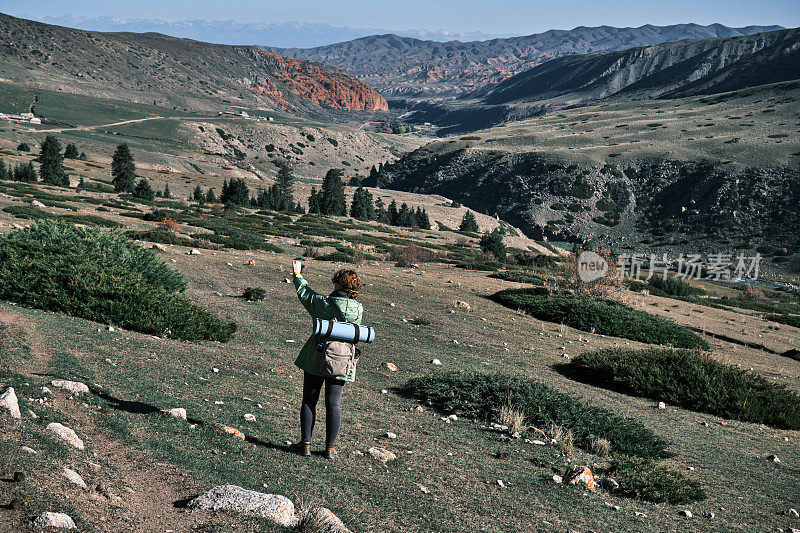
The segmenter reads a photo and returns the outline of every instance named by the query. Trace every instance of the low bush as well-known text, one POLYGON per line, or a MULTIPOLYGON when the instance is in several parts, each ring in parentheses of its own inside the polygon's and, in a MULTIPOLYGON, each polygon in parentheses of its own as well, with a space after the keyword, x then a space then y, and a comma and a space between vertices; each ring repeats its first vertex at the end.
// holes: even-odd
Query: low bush
POLYGON ((112 228, 120 227, 122 224, 94 215, 74 215, 70 214, 62 215, 58 215, 28 206, 21 206, 15 205, 6 207, 2 210, 11 214, 16 217, 36 221, 48 220, 90 225, 112 228))
POLYGON ((505 270, 490 274, 489 277, 519 283, 526 283, 536 285, 544 285, 544 278, 540 275, 524 270, 505 270))
POLYGON ((248 287, 244 289, 242 297, 243 298, 248 301, 263 301, 266 297, 266 291, 262 288, 248 287))
POLYGON ((688 409, 752 423, 761 423, 783 429, 800 429, 800 395, 781 385, 769 382, 761 376, 722 364, 704 355, 691 350, 649 349, 642 350, 616 348, 584 353, 561 367, 567 375, 579 381, 628 394, 662 401, 688 409))
POLYGON ((660 458, 670 456, 665 447, 667 443, 637 421, 615 415, 604 409, 590 405, 533 380, 500 374, 486 374, 455 372, 450 372, 431 376, 415 378, 406 383, 401 390, 404 394, 422 401, 428 401, 443 412, 456 412, 476 419, 497 420, 501 406, 511 404, 523 414, 527 422, 539 427, 545 427, 552 423, 571 430, 574 436, 576 445, 585 450, 591 450, 592 442, 598 438, 604 438, 611 441, 614 452, 648 458, 660 458))
POLYGON ((345 252, 339 251, 329 253, 315 257, 316 260, 334 262, 348 263, 352 262, 353 256, 345 252))
POLYGON ((150 334, 186 340, 208 339, 224 342, 230 339, 236 328, 234 322, 221 321, 202 308, 157 284, 151 282, 134 267, 142 265, 134 258, 130 258, 118 247, 105 248, 109 243, 113 244, 124 237, 115 234, 110 241, 81 236, 79 228, 67 229, 56 227, 50 236, 45 235, 47 227, 32 230, 20 230, 0 239, 0 299, 11 301, 30 307, 53 311, 150 334), (70 234, 78 238, 74 241, 69 238, 70 234))
POLYGON ((767 320, 772 321, 791 326, 795 327, 800 328, 800 316, 792 315, 785 315, 771 314, 764 317, 767 320))
POLYGON ((670 345, 681 348, 693 348, 708 349, 708 344, 693 332, 668 320, 629 307, 616 301, 585 295, 573 295, 565 294, 545 295, 533 289, 507 289, 491 295, 490 299, 512 309, 517 309, 529 314, 540 320, 562 324, 585 331, 648 343, 670 345))
POLYGON ((484 271, 495 272, 505 267, 506 265, 498 261, 482 261, 474 260, 472 261, 458 262, 455 267, 469 270, 484 271))
POLYGON ((618 492, 625 496, 655 503, 683 504, 705 499, 707 495, 699 482, 689 479, 681 473, 672 470, 649 459, 636 457, 619 457, 614 460, 609 473, 620 485, 618 492))
POLYGON ((695 287, 677 278, 664 278, 656 276, 647 281, 650 286, 650 293, 657 296, 675 296, 679 297, 701 295, 706 293, 702 288, 695 287))
POLYGON ((154 229, 139 231, 133 230, 125 231, 127 238, 155 243, 169 244, 190 247, 197 247, 197 240, 177 236, 172 232, 161 229, 154 229))
POLYGON ((409 267, 413 264, 423 262, 437 261, 437 254, 430 250, 413 244, 405 246, 392 246, 389 250, 389 260, 395 262, 396 266, 401 267, 409 267))

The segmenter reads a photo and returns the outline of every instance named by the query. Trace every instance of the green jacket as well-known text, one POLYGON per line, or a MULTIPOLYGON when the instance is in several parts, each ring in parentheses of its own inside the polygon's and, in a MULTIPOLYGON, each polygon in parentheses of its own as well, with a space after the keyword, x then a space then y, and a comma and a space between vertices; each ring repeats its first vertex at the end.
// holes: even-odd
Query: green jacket
MULTIPOLYGON (((362 320, 363 308, 361 304, 355 300, 342 297, 334 297, 321 295, 312 290, 305 279, 300 275, 295 275, 294 282, 298 297, 304 308, 308 311, 312 318, 317 318, 329 320, 342 317, 349 322, 360 325, 362 320), (340 311, 334 310, 334 306, 340 311)), ((317 336, 312 334, 304 345, 295 361, 295 365, 306 372, 316 375, 320 375, 313 365, 316 348, 317 336)), ((336 377, 335 379, 351 382, 355 380, 355 368, 349 375, 342 377, 336 377)))

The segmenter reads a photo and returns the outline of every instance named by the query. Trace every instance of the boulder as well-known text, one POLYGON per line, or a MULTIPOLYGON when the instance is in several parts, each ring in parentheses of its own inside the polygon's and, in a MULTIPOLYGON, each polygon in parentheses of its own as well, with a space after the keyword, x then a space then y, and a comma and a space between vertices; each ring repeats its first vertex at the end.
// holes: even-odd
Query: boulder
POLYGON ((0 393, 0 408, 3 408, 9 411, 10 415, 14 418, 21 419, 21 413, 19 409, 18 400, 14 390, 12 387, 5 387, 0 393))
POLYGON ((47 206, 41 202, 37 200, 33 200, 30 205, 35 208, 39 209, 43 209, 47 206))
POLYGON ((243 440, 247 439, 246 438, 245 434, 239 430, 235 428, 221 424, 216 424, 221 430, 236 438, 243 440))
POLYGON ((34 519, 33 523, 34 527, 45 528, 49 527, 71 529, 76 529, 76 525, 70 516, 63 513, 43 512, 34 519))
POLYGON ((163 252, 167 252, 168 250, 167 246, 163 245, 165 244, 157 243, 153 243, 152 248, 163 252))
POLYGON ((594 477, 590 469, 586 466, 581 466, 573 465, 568 468, 564 477, 565 477, 568 483, 573 484, 584 483, 590 490, 595 491, 596 487, 594 477))
POLYGON ((201 255, 201 252, 197 249, 191 249, 188 253, 187 251, 187 255, 201 255))
POLYGON ((71 482, 85 490, 88 490, 88 486, 80 475, 75 471, 65 467, 63 471, 65 475, 71 482))
POLYGON ((388 370, 392 372, 394 372, 398 370, 397 366, 394 364, 390 362, 387 362, 385 365, 388 370))
POLYGON ((373 458, 385 464, 389 461, 394 460, 397 458, 394 453, 383 448, 377 447, 372 447, 367 451, 373 458))
POLYGON ((200 509, 218 511, 233 511, 262 517, 284 527, 295 527, 299 521, 295 514, 294 504, 285 496, 262 493, 245 489, 234 485, 222 485, 213 488, 191 501, 187 506, 192 509, 200 509))
POLYGON ((187 420, 187 413, 185 408, 181 408, 172 408, 167 410, 163 410, 163 412, 181 420, 187 420))
POLYGON ((76 434, 73 430, 59 423, 53 422, 46 427, 46 430, 55 434, 58 438, 80 450, 84 450, 85 447, 83 442, 76 434))
POLYGON ((350 531, 340 519, 336 516, 327 508, 312 508, 307 511, 302 520, 302 531, 305 533, 350 533, 350 531))
POLYGON ((76 394, 83 393, 89 393, 89 389, 87 385, 81 382, 78 382, 60 379, 51 381, 51 385, 55 387, 61 388, 69 391, 76 394))
POLYGON ((468 311, 471 311, 472 309, 471 305, 467 302, 458 300, 460 301, 455 302, 454 306, 457 308, 464 309, 468 311))

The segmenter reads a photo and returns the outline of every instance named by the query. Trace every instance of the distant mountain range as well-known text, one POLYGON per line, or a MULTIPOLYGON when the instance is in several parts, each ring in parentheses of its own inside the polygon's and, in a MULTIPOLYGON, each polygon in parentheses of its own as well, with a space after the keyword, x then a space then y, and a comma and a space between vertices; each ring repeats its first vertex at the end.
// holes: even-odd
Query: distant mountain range
POLYGON ((389 99, 401 103, 403 99, 414 101, 451 98, 503 80, 551 59, 567 55, 601 53, 688 39, 727 38, 783 29, 779 26, 752 26, 732 28, 719 24, 705 26, 694 24, 680 24, 667 26, 646 25, 638 28, 592 27, 580 27, 570 30, 553 30, 535 35, 470 42, 437 42, 393 35, 375 35, 337 44, 307 49, 273 49, 278 53, 285 56, 315 61, 340 68, 365 81, 389 99))
POLYGON ((259 22, 247 23, 234 21, 190 20, 170 22, 157 19, 126 19, 115 17, 79 17, 72 14, 58 17, 49 16, 38 19, 42 22, 86 30, 109 32, 134 32, 139 33, 154 32, 176 37, 221 44, 308 48, 346 41, 377 34, 395 33, 402 36, 439 41, 465 40, 472 41, 511 36, 473 32, 461 33, 442 30, 410 30, 400 31, 381 28, 360 28, 338 27, 322 23, 306 23, 293 21, 264 23, 259 22))
POLYGON ((6 81, 53 90, 106 97, 112 92, 116 97, 133 102, 194 110, 225 110, 237 106, 285 110, 300 115, 333 120, 343 112, 388 110, 385 99, 364 83, 334 67, 284 57, 256 47, 212 44, 151 33, 144 34, 92 32, 45 24, 0 14, 0 70, 6 81))
POLYGON ((601 54, 573 55, 557 58, 520 73, 498 84, 487 86, 459 99, 422 106, 415 119, 420 122, 431 122, 444 127, 447 133, 471 131, 508 121, 541 114, 561 108, 575 107, 602 100, 636 100, 712 94, 772 83, 800 79, 800 29, 786 29, 750 35, 718 39, 686 40, 601 54))

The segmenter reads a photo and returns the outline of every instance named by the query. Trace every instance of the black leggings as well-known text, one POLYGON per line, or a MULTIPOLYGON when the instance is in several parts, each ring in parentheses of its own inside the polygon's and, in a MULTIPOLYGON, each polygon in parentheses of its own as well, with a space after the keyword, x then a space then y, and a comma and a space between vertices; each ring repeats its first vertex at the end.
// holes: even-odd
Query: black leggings
POLYGON ((301 431, 301 441, 310 443, 316 417, 316 407, 323 384, 325 384, 326 431, 326 445, 330 447, 335 444, 341 427, 341 414, 340 403, 345 382, 334 378, 325 378, 304 372, 303 395, 300 415, 301 431))

